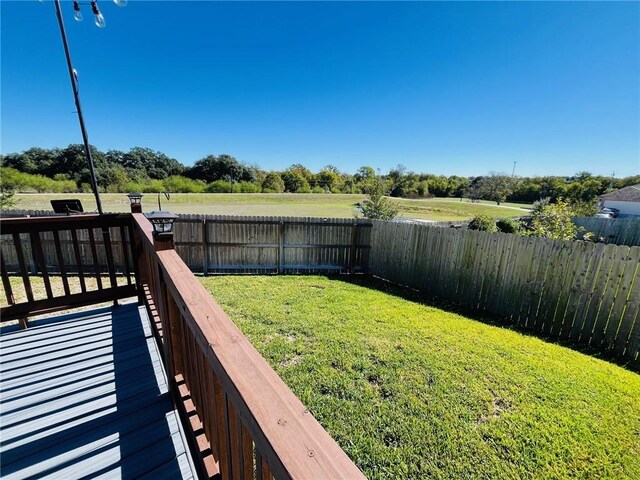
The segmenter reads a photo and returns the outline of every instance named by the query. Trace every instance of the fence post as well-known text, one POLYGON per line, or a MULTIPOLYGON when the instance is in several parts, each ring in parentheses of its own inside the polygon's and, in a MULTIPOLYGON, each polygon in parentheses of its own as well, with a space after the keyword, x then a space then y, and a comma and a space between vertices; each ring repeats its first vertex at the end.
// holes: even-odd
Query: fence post
POLYGON ((206 277, 208 274, 209 257, 208 252, 208 235, 207 220, 205 217, 202 222, 202 237, 203 259, 203 273, 206 277))
POLYGON ((358 223, 354 221, 352 225, 351 236, 351 244, 349 256, 348 266, 348 270, 350 274, 354 274, 354 265, 356 250, 357 235, 358 223))
POLYGON ((284 231, 285 233, 284 225, 284 221, 280 220, 278 227, 278 269, 277 273, 282 275, 284 267, 284 231))

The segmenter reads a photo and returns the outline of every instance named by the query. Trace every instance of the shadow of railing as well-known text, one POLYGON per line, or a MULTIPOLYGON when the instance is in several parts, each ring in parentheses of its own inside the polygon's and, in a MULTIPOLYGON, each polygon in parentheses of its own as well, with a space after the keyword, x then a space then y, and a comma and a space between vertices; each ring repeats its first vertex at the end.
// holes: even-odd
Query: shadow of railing
MULTIPOLYGON (((3 418, 1 447, 3 478, 39 476, 49 474, 73 476, 73 472, 91 472, 91 476, 114 474, 121 478, 138 478, 163 465, 163 474, 175 478, 180 477, 180 467, 176 458, 180 453, 175 441, 180 435, 165 376, 149 330, 143 327, 136 303, 118 307, 78 313, 34 322, 33 327, 25 332, 15 332, 10 335, 16 346, 3 360, 3 381, 1 405, 3 418), (48 332, 56 337, 56 348, 48 350, 48 332), (60 323, 65 336, 60 338, 56 323, 60 323), (82 332, 92 337, 90 343, 83 340, 82 332), (22 349, 28 356, 20 366, 22 349), (39 352, 43 359, 34 363, 39 352), (104 318, 97 329, 98 318, 104 318), (64 338, 69 341, 64 349, 64 338)), ((12 344, 3 338, 5 346, 12 344)))

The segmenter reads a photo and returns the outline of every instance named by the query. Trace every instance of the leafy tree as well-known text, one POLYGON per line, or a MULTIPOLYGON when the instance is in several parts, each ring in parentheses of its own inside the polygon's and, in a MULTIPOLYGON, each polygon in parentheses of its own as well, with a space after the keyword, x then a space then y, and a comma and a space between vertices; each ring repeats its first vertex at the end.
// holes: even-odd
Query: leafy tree
POLYGON ((268 193, 280 193, 284 192, 285 185, 280 175, 276 172, 269 172, 266 176, 262 184, 262 188, 263 192, 268 193))
POLYGON ((303 177, 309 184, 314 178, 314 176, 312 172, 301 164, 293 164, 285 171, 295 173, 303 177))
POLYGON ((514 179, 506 174, 499 174, 493 173, 488 176, 483 177, 480 181, 479 187, 483 198, 489 200, 495 201, 499 205, 505 201, 514 188, 514 179))
POLYGON ((239 162, 233 157, 229 155, 224 154, 219 156, 211 155, 197 161, 192 168, 187 171, 187 176, 193 179, 199 179, 209 183, 218 180, 225 180, 231 182, 250 181, 254 180, 250 169, 239 162))
POLYGON ((380 179, 377 179, 371 186, 368 193, 368 198, 361 202, 360 207, 361 212, 364 218, 383 220, 388 221, 393 219, 399 214, 399 205, 389 199, 385 195, 389 192, 388 185, 380 179))
POLYGON ((125 153, 114 151, 110 151, 106 153, 107 158, 114 162, 120 164, 129 171, 134 172, 144 172, 150 179, 164 179, 169 176, 182 175, 185 171, 185 167, 175 159, 169 157, 163 153, 147 148, 139 147, 135 147, 125 153))
POLYGON ((363 166, 359 168, 354 176, 354 181, 360 183, 368 183, 372 181, 376 178, 376 173, 373 167, 367 166, 363 166))
POLYGON ((320 170, 320 171, 315 177, 316 185, 320 186, 327 191, 332 191, 336 188, 339 188, 341 177, 336 171, 336 167, 330 165, 320 170))
POLYGON ((285 189, 286 192, 297 193, 302 193, 310 191, 310 187, 308 182, 306 178, 298 171, 294 170, 286 170, 280 175, 284 183, 285 189))

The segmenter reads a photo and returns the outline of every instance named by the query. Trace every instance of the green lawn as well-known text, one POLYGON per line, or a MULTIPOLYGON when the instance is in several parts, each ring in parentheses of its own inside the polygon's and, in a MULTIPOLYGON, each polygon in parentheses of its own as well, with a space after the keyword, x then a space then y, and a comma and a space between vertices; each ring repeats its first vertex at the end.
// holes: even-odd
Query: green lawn
MULTIPOLYGON (((163 200, 163 208, 178 213, 197 213, 239 215, 270 215, 325 217, 353 217, 355 204, 367 197, 363 195, 329 194, 172 194, 170 201, 163 200)), ((521 208, 528 205, 514 207, 514 203, 499 207, 489 202, 475 203, 449 198, 434 198, 417 200, 393 199, 401 205, 401 217, 424 219, 439 221, 468 219, 477 214, 486 214, 497 218, 522 215, 528 213, 521 208)), ((51 198, 81 198, 86 212, 96 209, 93 194, 17 194, 16 198, 18 202, 15 208, 39 210, 51 210, 50 202, 51 198)), ((125 194, 101 194, 104 211, 129 211, 129 201, 125 194)), ((157 208, 157 194, 147 194, 143 199, 144 210, 148 212, 157 208)))
POLYGON ((528 478, 640 479, 640 375, 561 346, 429 306, 413 293, 362 277, 354 279, 313 276, 228 276, 201 278, 207 288, 291 388, 369 478, 513 479, 528 478))

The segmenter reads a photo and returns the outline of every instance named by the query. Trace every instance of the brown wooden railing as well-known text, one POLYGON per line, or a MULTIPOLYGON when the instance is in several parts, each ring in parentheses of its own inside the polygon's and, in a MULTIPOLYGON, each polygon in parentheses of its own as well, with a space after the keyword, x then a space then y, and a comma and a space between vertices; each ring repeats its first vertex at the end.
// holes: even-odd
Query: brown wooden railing
POLYGON ((204 457, 208 475, 220 474, 223 479, 284 479, 293 478, 308 479, 365 478, 359 470, 279 377, 198 281, 173 249, 160 250, 154 244, 151 225, 142 214, 134 214, 134 225, 141 281, 147 284, 152 307, 162 326, 164 355, 168 373, 175 381, 194 432, 198 437, 198 446, 204 457))
POLYGON ((59 310, 129 297, 137 294, 131 245, 132 231, 130 214, 110 214, 106 215, 81 215, 77 216, 3 219, 0 228, 0 240, 3 246, 0 256, 0 272, 7 305, 0 308, 0 317, 2 321, 18 319, 59 310), (117 255, 123 260, 124 269, 120 272, 116 271, 112 241, 116 236, 119 240, 117 255), (32 286, 30 275, 42 276, 44 291, 40 294, 32 286), (57 292, 53 285, 51 275, 60 275, 62 290, 57 292), (46 255, 43 245, 46 241, 56 254, 46 255), (16 301, 17 289, 23 289, 25 301, 16 301), (80 246, 80 237, 89 239, 89 248, 80 246), (16 275, 20 282, 12 284, 9 274, 16 275), (70 282, 71 276, 78 281, 77 290, 70 282), (55 258, 55 262, 45 260, 55 258))

